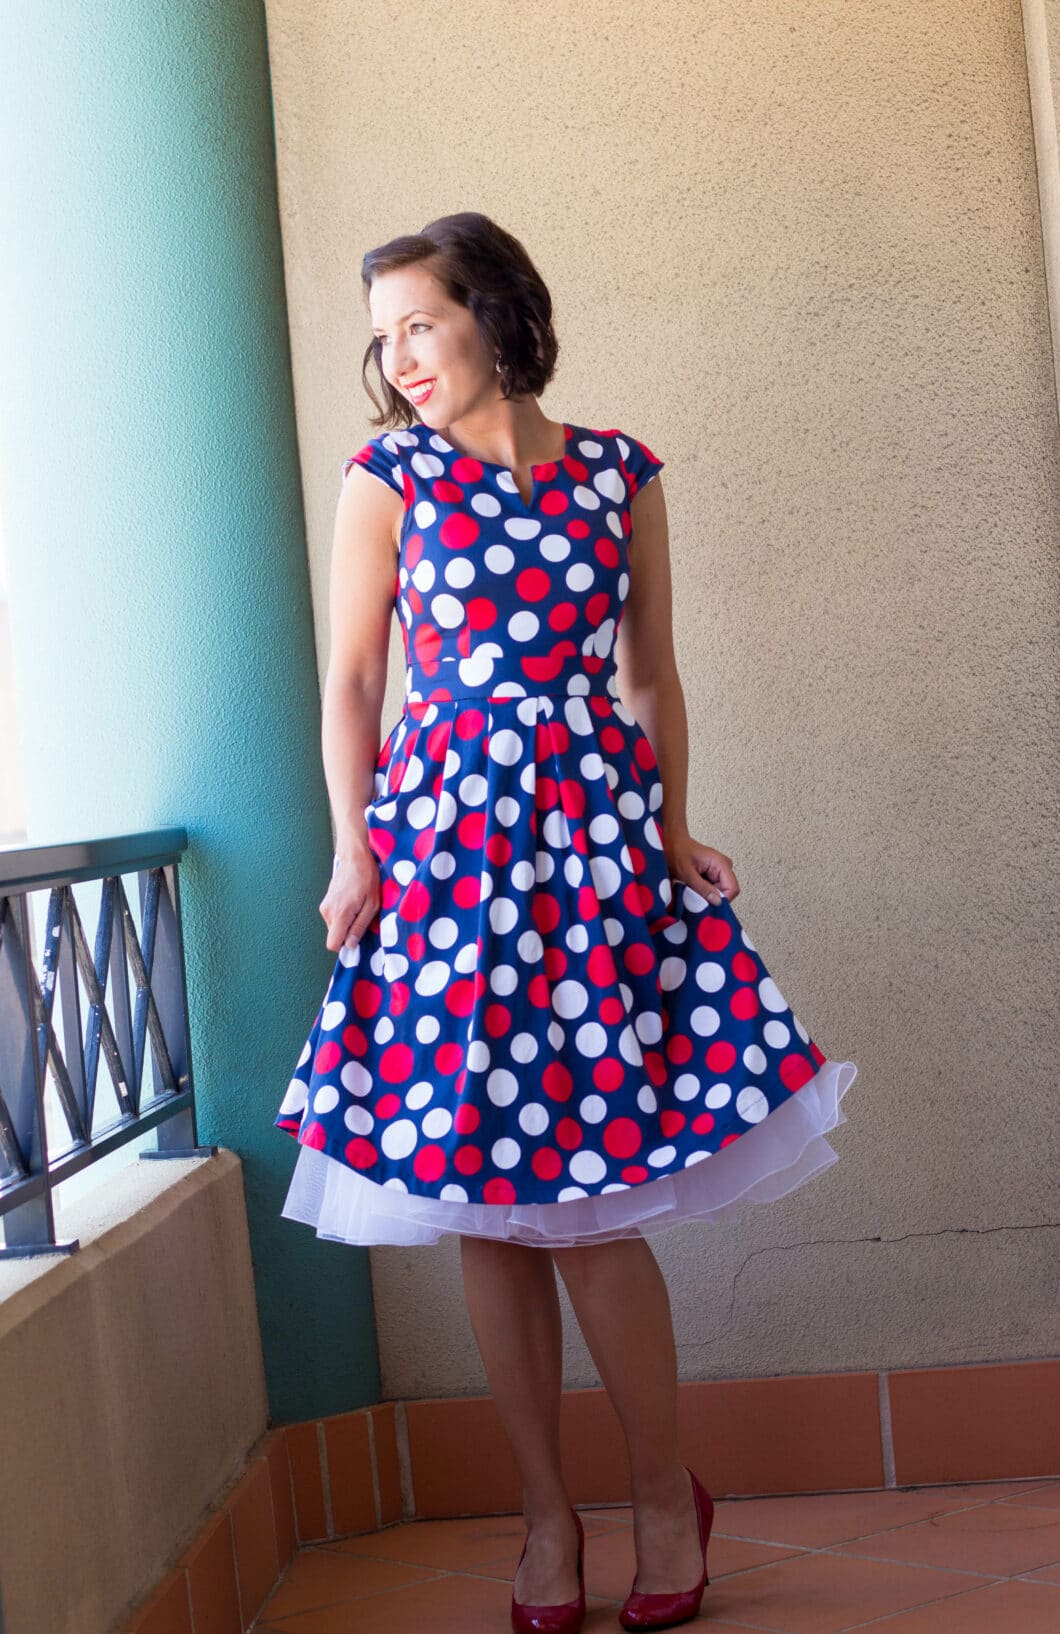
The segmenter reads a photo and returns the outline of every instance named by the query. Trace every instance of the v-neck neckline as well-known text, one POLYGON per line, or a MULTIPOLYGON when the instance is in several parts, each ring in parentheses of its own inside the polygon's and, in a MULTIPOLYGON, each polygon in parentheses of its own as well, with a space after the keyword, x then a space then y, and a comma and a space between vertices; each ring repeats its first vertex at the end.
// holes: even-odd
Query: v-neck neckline
POLYGON ((457 449, 439 431, 433 431, 428 434, 434 438, 447 450, 457 458, 474 460, 485 469, 508 475, 512 485, 511 497, 516 498, 526 512, 533 511, 538 483, 538 472, 548 469, 558 469, 567 453, 567 447, 574 429, 571 424, 563 421, 564 435, 564 450, 559 459, 533 463, 529 468, 531 476, 530 499, 525 499, 520 491, 512 468, 465 453, 457 449))

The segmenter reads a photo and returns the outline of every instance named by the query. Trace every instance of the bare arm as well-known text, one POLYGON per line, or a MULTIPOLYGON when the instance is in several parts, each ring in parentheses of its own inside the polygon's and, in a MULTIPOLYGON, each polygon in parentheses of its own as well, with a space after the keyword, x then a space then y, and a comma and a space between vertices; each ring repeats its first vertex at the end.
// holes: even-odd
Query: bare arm
POLYGON ((659 825, 671 877, 690 886, 717 906, 723 893, 731 902, 740 889, 730 858, 718 849, 692 839, 687 826, 688 729, 685 701, 673 646, 671 574, 666 506, 659 475, 637 492, 631 504, 630 585, 616 637, 619 693, 647 736, 657 759, 664 797, 659 825))
POLYGON ((398 536, 403 516, 402 496, 371 473, 354 464, 347 473, 337 506, 332 549, 329 596, 331 644, 322 705, 322 757, 334 823, 336 856, 346 865, 337 870, 320 909, 329 925, 329 948, 358 940, 378 904, 378 869, 369 844, 364 809, 374 796, 374 770, 380 747, 380 723, 386 683, 390 627, 395 602, 398 536))
POLYGON ((656 477, 635 495, 631 506, 630 584, 615 642, 620 694, 649 739, 659 765, 664 797, 660 826, 665 834, 687 831, 686 807, 688 759, 688 734, 686 708, 673 645, 672 592, 666 507, 661 475, 656 477))

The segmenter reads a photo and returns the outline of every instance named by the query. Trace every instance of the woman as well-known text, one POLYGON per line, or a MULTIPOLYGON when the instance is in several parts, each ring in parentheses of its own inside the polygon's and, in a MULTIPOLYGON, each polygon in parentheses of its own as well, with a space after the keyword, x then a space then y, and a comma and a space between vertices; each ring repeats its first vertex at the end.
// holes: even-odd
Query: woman
POLYGON ((331 566, 331 651, 323 705, 323 755, 337 838, 332 879, 320 907, 337 964, 275 1123, 300 1143, 284 1214, 347 1243, 428 1243, 458 1233, 469 1316, 521 1479, 528 1538, 513 1587, 513 1628, 575 1630, 584 1612, 581 1526, 565 1491, 560 1462, 561 1323, 557 1268, 628 1442, 638 1575, 619 1619, 626 1628, 671 1626, 699 1610, 713 1503, 680 1458, 676 1424, 676 1358, 667 1288, 644 1234, 786 1194, 837 1159, 823 1135, 846 1120, 838 1104, 855 1075, 854 1063, 829 1061, 791 1011, 731 907, 740 889, 730 856, 691 837, 686 820, 687 722, 673 648, 667 526, 659 459, 636 437, 547 419, 538 402, 559 354, 548 291, 519 241, 482 215, 463 212, 369 253, 361 269, 373 327, 362 374, 384 430, 344 463, 331 566), (406 656, 406 707, 379 748, 391 615, 397 606, 406 656))

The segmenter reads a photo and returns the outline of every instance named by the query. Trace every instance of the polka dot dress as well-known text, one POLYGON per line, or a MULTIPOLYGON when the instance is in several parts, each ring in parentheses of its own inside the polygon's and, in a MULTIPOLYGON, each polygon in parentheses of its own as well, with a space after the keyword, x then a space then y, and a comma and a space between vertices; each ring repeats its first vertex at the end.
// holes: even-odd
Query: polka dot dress
POLYGON ((739 1201, 781 1197, 837 1158, 823 1134, 846 1120, 838 1104, 855 1075, 854 1063, 829 1061, 791 1009, 733 909, 668 876, 660 829, 663 789, 653 748, 616 687, 615 639, 629 585, 630 501, 664 466, 645 444, 619 431, 567 426, 564 459, 533 467, 531 496, 524 500, 509 469, 463 455, 423 423, 375 437, 349 459, 400 491, 405 504, 395 588, 406 662, 404 710, 380 749, 365 823, 380 873, 381 908, 355 949, 342 949, 274 1123, 299 1143, 299 1160, 283 1213, 346 1242, 431 1242, 448 1230, 555 1244, 598 1240, 725 1213, 739 1201))

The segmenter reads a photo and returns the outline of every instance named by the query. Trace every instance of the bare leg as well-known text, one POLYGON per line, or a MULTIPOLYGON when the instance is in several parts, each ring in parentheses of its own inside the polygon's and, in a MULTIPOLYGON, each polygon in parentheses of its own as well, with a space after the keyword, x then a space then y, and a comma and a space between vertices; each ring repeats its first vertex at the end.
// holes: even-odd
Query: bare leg
POLYGON ((562 1375, 562 1319, 553 1263, 548 1250, 461 1234, 461 1261, 467 1307, 493 1397, 522 1478, 523 1510, 528 1529, 527 1551, 512 1588, 523 1604, 556 1605, 577 1597, 577 1534, 561 1470, 559 1422, 562 1375))
POLYGON ((703 1569, 692 1488, 679 1452, 676 1415, 677 1365, 668 1292, 663 1274, 645 1237, 640 1236, 550 1251, 567 1289, 585 1340, 622 1425, 630 1462, 638 1590, 645 1593, 676 1592, 692 1587, 703 1569))

